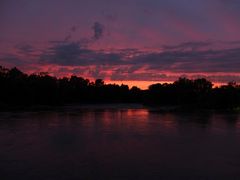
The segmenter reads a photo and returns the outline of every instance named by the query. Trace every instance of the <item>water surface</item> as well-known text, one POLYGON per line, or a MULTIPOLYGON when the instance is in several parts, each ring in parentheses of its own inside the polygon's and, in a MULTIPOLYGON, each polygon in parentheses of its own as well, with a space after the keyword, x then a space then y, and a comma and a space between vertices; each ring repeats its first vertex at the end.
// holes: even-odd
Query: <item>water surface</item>
POLYGON ((101 106, 85 106, 87 107, 64 108, 60 110, 33 112, 0 113, 0 171, 1 179, 42 179, 46 180, 59 179, 69 180, 74 179, 240 179, 240 118, 239 114, 206 112, 184 113, 162 113, 141 107, 101 106))

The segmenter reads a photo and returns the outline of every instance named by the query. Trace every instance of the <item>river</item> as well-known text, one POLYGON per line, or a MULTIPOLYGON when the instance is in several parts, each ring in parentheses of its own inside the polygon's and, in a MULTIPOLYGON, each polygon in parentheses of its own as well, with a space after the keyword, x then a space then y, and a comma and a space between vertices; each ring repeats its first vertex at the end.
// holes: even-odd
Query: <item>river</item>
POLYGON ((240 179, 240 115, 235 113, 198 112, 166 113, 143 107, 107 105, 68 107, 57 110, 22 112, 0 112, 0 174, 2 180, 15 179, 47 180, 95 179, 240 179))

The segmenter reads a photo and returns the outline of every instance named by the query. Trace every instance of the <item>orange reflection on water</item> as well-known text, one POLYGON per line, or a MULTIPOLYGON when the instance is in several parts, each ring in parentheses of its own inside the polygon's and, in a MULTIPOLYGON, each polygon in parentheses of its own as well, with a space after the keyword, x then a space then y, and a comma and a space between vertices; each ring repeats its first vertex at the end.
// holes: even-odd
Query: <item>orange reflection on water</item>
POLYGON ((126 133, 131 133, 135 132, 136 133, 145 132, 149 131, 148 121, 149 119, 149 113, 147 109, 122 109, 120 110, 107 110, 95 113, 95 122, 93 123, 96 123, 102 127, 103 131, 107 132, 109 131, 113 132, 112 131, 125 134, 126 133))
POLYGON ((128 109, 127 111, 127 115, 130 116, 137 116, 135 115, 140 116, 148 116, 149 112, 147 109, 128 109))

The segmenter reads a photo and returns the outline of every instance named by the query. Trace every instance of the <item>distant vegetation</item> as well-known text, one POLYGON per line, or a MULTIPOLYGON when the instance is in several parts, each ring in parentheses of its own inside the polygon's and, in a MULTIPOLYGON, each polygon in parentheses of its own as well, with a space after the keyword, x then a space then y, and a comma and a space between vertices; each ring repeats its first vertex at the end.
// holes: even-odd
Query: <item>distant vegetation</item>
POLYGON ((0 66, 0 107, 42 105, 59 105, 73 103, 136 103, 141 103, 149 105, 164 106, 193 107, 221 109, 229 109, 238 108, 240 105, 240 86, 233 82, 231 82, 226 85, 219 87, 213 87, 213 84, 209 81, 205 79, 198 79, 192 80, 185 78, 180 78, 172 84, 156 84, 150 85, 148 90, 142 90, 137 87, 133 87, 130 89, 127 85, 105 84, 102 79, 97 79, 94 83, 81 77, 73 76, 69 78, 59 78, 53 77, 45 73, 27 75, 16 68, 8 69, 0 66))

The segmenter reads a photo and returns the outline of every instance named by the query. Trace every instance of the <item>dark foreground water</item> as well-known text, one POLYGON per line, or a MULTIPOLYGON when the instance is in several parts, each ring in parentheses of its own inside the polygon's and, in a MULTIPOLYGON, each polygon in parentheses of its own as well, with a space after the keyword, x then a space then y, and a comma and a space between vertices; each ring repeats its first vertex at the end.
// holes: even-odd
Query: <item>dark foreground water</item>
POLYGON ((66 108, 61 110, 35 112, 0 113, 0 180, 17 179, 45 180, 98 179, 227 179, 240 179, 240 118, 239 114, 223 113, 162 113, 143 108, 114 107, 108 106, 100 108, 96 107, 66 108))

